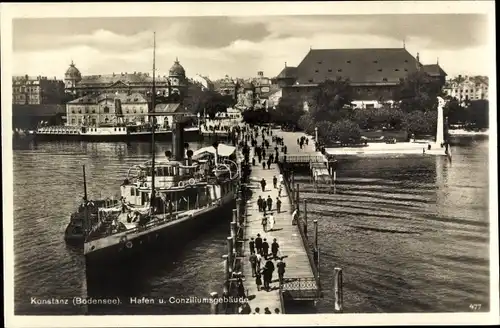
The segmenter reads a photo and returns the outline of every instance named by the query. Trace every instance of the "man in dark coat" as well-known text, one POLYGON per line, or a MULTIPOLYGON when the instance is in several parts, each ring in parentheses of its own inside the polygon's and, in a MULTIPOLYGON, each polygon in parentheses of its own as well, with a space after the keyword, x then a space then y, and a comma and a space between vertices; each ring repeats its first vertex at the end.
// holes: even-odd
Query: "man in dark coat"
POLYGON ((264 239, 262 245, 262 255, 263 255, 266 260, 269 253, 269 245, 266 239, 264 239))
POLYGON ((281 203, 282 203, 279 197, 277 197, 276 200, 276 205, 277 213, 280 213, 281 207, 281 203))
POLYGON ((262 161, 262 165, 264 170, 266 169, 266 162, 264 161, 262 161))
POLYGON ((271 250, 273 258, 274 259, 278 258, 277 257, 277 255, 279 248, 279 244, 277 243, 277 239, 275 238, 274 237, 273 242, 271 245, 271 250))
POLYGON ((249 261, 251 265, 252 273, 252 277, 255 277, 256 273, 256 270, 257 258, 256 254, 252 252, 250 256, 249 257, 249 261))
POLYGON ((252 237, 249 243, 250 253, 255 253, 255 242, 253 237, 252 237))
POLYGON ((267 206, 267 210, 270 211, 272 210, 272 199, 269 194, 268 197, 266 200, 267 206))
POLYGON ((273 176, 273 185, 274 189, 277 189, 277 181, 278 181, 276 177, 277 176, 273 176))
POLYGON ((279 260, 276 266, 277 266, 279 279, 280 284, 283 284, 284 275, 285 271, 286 264, 284 263, 282 259, 279 259, 279 260))
POLYGON ((272 276, 275 268, 273 262, 270 260, 268 260, 265 265, 265 269, 264 274, 265 275, 264 280, 264 285, 267 290, 269 290, 270 286, 268 285, 270 284, 272 280, 272 276))
POLYGON ((257 238, 255 240, 255 248, 257 253, 261 253, 262 251, 262 244, 263 242, 261 237, 260 234, 257 234, 257 238))
POLYGON ((262 212, 263 208, 264 207, 265 207, 264 201, 260 195, 257 201, 259 212, 262 212))
MULTIPOLYGON (((265 179, 263 177, 260 183, 261 185, 261 187, 263 192, 265 191, 266 183, 265 179)), ((264 164, 265 166, 265 163, 264 164)))

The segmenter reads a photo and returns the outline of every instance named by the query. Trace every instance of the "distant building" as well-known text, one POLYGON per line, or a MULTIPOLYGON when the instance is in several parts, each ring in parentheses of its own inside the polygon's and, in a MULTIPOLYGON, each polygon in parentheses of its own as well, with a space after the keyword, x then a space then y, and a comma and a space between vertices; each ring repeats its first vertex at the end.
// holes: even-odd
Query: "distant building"
POLYGON ((222 95, 228 95, 232 97, 236 100, 237 99, 237 95, 238 83, 236 79, 231 78, 227 75, 222 79, 221 79, 214 81, 214 90, 222 95))
POLYGON ((26 75, 24 76, 14 76, 12 80, 12 86, 13 104, 29 105, 50 104, 61 104, 64 99, 64 82, 55 78, 50 80, 46 77, 38 76, 34 77, 26 75))
POLYGON ((466 101, 488 99, 488 94, 489 80, 487 76, 463 76, 459 75, 459 76, 451 79, 447 81, 445 85, 443 90, 445 94, 452 97, 458 99, 463 105, 466 101))
POLYGON ((147 99, 140 93, 124 94, 110 94, 106 93, 98 95, 92 94, 71 101, 66 104, 66 110, 67 124, 72 126, 77 125, 83 125, 96 126, 100 124, 131 123, 136 122, 143 122, 147 121, 147 117, 149 110, 147 99))
POLYGON ((16 128, 25 129, 36 129, 38 125, 42 122, 49 125, 59 125, 63 123, 65 112, 65 106, 62 104, 30 104, 26 105, 18 104, 12 104, 12 126, 15 130, 16 128))
POLYGON ((200 85, 202 91, 213 91, 214 89, 214 83, 207 77, 197 74, 192 78, 192 82, 200 85))
POLYGON ((339 78, 350 80, 350 84, 353 89, 353 105, 358 108, 380 107, 383 102, 392 102, 393 93, 401 81, 410 74, 420 70, 431 72, 433 77, 444 82, 446 74, 438 65, 427 68, 420 63, 418 53, 416 59, 404 48, 374 49, 311 49, 302 61, 297 67, 290 67, 286 65, 276 78, 277 83, 282 89, 282 98, 298 96, 302 99, 311 96, 319 84, 327 80, 335 80, 339 78))
MULTIPOLYGON (((115 73, 104 75, 82 75, 73 62, 65 73, 64 83, 66 92, 78 97, 108 93, 121 93, 125 94, 140 93, 144 95, 152 92, 153 78, 149 73, 134 72, 132 73, 115 73)), ((186 91, 187 87, 187 81, 185 71, 177 59, 176 59, 167 76, 157 76, 155 80, 156 93, 164 96, 169 97, 176 93, 180 95, 186 91)))

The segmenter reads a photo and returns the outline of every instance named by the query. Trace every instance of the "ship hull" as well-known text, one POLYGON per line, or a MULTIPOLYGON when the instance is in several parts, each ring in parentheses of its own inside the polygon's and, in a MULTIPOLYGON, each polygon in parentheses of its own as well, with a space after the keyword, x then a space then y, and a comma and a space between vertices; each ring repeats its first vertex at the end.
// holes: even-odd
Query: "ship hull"
POLYGON ((87 286, 91 286, 94 284, 102 284, 108 277, 112 279, 114 272, 119 271, 123 268, 130 268, 130 265, 137 265, 137 261, 147 261, 150 255, 154 261, 154 255, 158 250, 164 256, 165 252, 170 253, 181 250, 182 244, 192 239, 203 232, 207 227, 213 224, 217 221, 225 220, 229 221, 235 204, 234 198, 224 204, 217 207, 214 207, 189 219, 172 224, 130 240, 134 246, 128 248, 122 243, 115 244, 87 254, 85 256, 87 282, 87 286))
MULTIPOLYGON (((37 134, 33 137, 38 141, 76 141, 99 142, 150 142, 152 135, 146 132, 146 133, 115 134, 47 134, 37 134)), ((184 137, 186 141, 198 141, 202 139, 198 130, 199 129, 186 129, 184 132, 184 137)), ((172 141, 172 133, 169 131, 155 132, 155 140, 160 141, 172 141)))

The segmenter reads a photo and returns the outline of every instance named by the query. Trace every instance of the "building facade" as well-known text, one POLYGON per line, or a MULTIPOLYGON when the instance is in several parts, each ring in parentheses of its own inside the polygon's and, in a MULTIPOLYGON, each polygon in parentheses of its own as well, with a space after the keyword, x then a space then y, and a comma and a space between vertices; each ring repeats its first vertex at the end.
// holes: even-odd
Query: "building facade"
MULTIPOLYGON (((64 80, 64 87, 66 92, 78 98, 90 95, 98 95, 108 93, 115 93, 126 94, 139 93, 145 95, 151 93, 153 84, 153 77, 148 73, 135 72, 131 73, 115 73, 103 75, 91 75, 83 76, 73 62, 72 62, 66 72, 64 80)), ((186 78, 185 71, 177 59, 176 59, 167 76, 157 76, 155 80, 155 85, 157 94, 167 97, 171 96, 175 93, 180 94, 186 92, 188 82, 186 78)))
POLYGON ((67 124, 73 126, 77 125, 96 126, 104 124, 109 124, 143 122, 147 121, 147 117, 149 110, 148 100, 141 93, 123 94, 110 94, 106 93, 98 95, 92 94, 71 101, 66 104, 66 112, 67 124))
POLYGON ((12 92, 13 100, 13 104, 26 105, 57 104, 63 103, 65 94, 64 93, 64 82, 55 78, 50 80, 49 78, 40 76, 34 77, 26 75, 24 76, 14 76, 12 80, 13 94, 12 92))
MULTIPOLYGON (((285 67, 276 78, 277 83, 282 89, 282 97, 298 97, 302 99, 307 99, 316 91, 319 84, 327 80, 348 79, 353 92, 353 105, 357 108, 379 107, 386 103, 391 103, 395 89, 399 86, 400 82, 412 73, 428 70, 434 72, 434 67, 427 68, 420 63, 418 53, 416 59, 404 48, 390 48, 384 49, 311 49, 300 64, 296 67, 289 67, 285 63, 285 67)), ((437 72, 433 77, 444 82, 446 74, 437 64, 437 72)))
POLYGON ((476 100, 488 100, 488 93, 489 81, 487 76, 463 76, 459 75, 459 76, 451 79, 447 81, 443 90, 445 94, 458 100, 464 105, 467 101, 476 100))
POLYGON ((226 75, 223 79, 221 79, 214 81, 214 90, 222 95, 228 95, 232 97, 233 99, 237 100, 237 92, 239 85, 238 81, 226 75))

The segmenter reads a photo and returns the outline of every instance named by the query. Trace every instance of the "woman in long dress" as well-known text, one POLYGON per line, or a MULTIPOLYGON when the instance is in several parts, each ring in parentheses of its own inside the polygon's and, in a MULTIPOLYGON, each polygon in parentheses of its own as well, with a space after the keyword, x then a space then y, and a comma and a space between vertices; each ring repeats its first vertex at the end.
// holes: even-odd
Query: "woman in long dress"
POLYGON ((274 227, 275 222, 274 217, 272 214, 271 212, 268 218, 268 222, 267 227, 268 225, 268 231, 272 231, 274 227))

